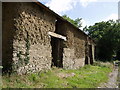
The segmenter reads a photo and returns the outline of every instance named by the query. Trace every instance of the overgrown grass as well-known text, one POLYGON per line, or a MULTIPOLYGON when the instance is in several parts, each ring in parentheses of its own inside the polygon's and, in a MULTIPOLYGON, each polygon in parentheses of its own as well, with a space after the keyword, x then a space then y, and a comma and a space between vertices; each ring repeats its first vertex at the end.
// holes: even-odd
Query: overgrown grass
POLYGON ((21 75, 23 76, 16 75, 14 74, 9 77, 8 75, 4 75, 2 79, 3 79, 3 83, 2 87, 5 88, 94 88, 98 86, 101 82, 106 82, 108 79, 108 73, 111 72, 112 68, 111 70, 110 66, 102 66, 98 65, 100 66, 93 65, 95 66, 87 65, 86 66, 80 69, 76 70, 66 70, 62 69, 54 68, 51 70, 45 72, 33 74, 27 75, 21 75))

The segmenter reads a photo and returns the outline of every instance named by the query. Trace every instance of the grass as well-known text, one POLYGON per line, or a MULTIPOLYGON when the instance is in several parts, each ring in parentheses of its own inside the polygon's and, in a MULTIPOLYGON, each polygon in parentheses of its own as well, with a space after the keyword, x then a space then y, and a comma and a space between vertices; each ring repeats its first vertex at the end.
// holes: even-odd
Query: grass
POLYGON ((95 66, 87 65, 82 68, 77 70, 67 70, 55 68, 53 68, 50 70, 45 72, 32 74, 26 75, 20 75, 22 76, 14 74, 13 74, 9 77, 8 75, 4 75, 2 79, 3 79, 3 83, 2 87, 5 88, 96 88, 100 83, 105 82, 108 80, 108 75, 110 71, 111 73, 112 68, 110 68, 110 66, 103 65, 99 66, 101 65, 95 66))

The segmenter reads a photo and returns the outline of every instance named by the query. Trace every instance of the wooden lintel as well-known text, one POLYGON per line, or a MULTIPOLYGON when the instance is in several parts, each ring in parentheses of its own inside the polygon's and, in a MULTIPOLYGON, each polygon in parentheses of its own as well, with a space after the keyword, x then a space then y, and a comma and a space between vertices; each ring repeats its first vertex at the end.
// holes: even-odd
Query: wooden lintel
POLYGON ((65 41, 67 41, 66 37, 56 33, 52 32, 48 32, 48 33, 50 36, 62 39, 65 41))

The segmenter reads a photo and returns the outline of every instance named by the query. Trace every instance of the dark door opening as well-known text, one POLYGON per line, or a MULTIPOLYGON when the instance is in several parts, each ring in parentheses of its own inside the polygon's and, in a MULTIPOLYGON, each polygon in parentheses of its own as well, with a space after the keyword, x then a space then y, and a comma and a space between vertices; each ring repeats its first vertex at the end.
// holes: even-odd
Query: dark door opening
POLYGON ((58 39, 59 38, 52 37, 51 39, 52 53, 52 58, 53 56, 52 62, 52 66, 61 67, 62 69, 63 65, 63 60, 62 62, 63 56, 63 49, 61 45, 62 44, 62 40, 58 39))
POLYGON ((85 47, 85 65, 88 64, 89 64, 89 47, 87 46, 89 46, 88 43, 89 42, 86 42, 85 47))
POLYGON ((95 57, 93 58, 97 59, 97 47, 95 45, 94 53, 95 57))
POLYGON ((92 49, 92 45, 89 45, 89 54, 90 60, 90 64, 93 64, 93 60, 92 49))
MULTIPOLYGON (((52 62, 52 66, 61 67, 62 69, 63 65, 63 40, 59 38, 53 37, 51 37, 51 41, 52 51, 52 58, 53 56, 52 62)), ((57 34, 64 35, 62 29, 63 31, 62 27, 63 29, 62 21, 58 20, 56 21, 55 32, 57 34)))
POLYGON ((89 64, 88 61, 88 56, 86 56, 85 59, 85 65, 88 64, 89 64))

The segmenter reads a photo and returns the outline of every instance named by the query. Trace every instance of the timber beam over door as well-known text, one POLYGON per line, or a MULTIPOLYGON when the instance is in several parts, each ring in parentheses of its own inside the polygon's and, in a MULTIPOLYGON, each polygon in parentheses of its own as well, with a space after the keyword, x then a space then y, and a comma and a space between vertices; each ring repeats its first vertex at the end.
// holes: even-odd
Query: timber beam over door
POLYGON ((52 32, 48 32, 49 35, 53 37, 59 38, 60 39, 64 39, 62 40, 67 41, 66 37, 56 33, 52 32))

